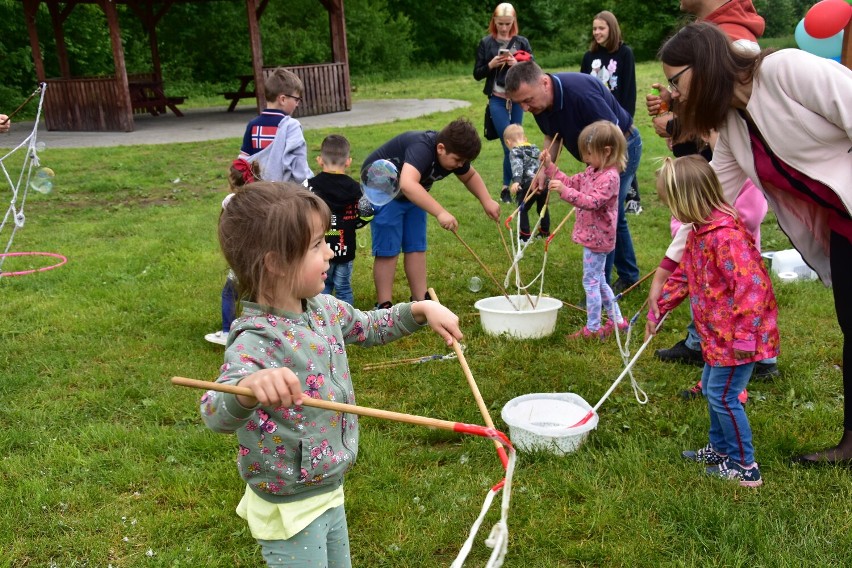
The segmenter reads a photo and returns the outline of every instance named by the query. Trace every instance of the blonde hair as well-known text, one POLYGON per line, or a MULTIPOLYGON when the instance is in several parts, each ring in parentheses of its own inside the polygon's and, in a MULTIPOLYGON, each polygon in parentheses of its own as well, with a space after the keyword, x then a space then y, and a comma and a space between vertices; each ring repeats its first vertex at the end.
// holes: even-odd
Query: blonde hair
POLYGON ((709 222, 714 210, 721 210, 736 218, 737 213, 733 206, 726 200, 719 180, 709 163, 700 155, 691 155, 678 158, 665 157, 661 166, 657 171, 657 186, 661 197, 667 204, 675 218, 683 223, 705 224, 709 222))
POLYGON ((519 124, 510 124, 503 130, 503 139, 507 142, 511 140, 518 141, 522 141, 526 138, 525 133, 523 127, 519 124))
POLYGON ((604 120, 600 120, 587 125, 581 132, 578 138, 578 148, 581 153, 587 152, 602 159, 601 169, 615 167, 620 172, 625 170, 627 162, 627 145, 626 140, 622 132, 614 123, 604 120), (607 148, 611 149, 609 155, 605 154, 607 148))
POLYGON ((306 255, 311 243, 313 224, 318 217, 326 232, 330 226, 330 210, 322 199, 296 183, 260 181, 236 187, 234 194, 220 214, 218 234, 221 249, 228 264, 237 277, 239 298, 261 302, 261 292, 270 287, 273 278, 284 278, 286 286, 293 287, 299 275, 297 269, 306 255), (270 276, 267 269, 268 254, 272 255, 271 261, 282 268, 283 276, 270 276))
POLYGON ((500 17, 513 17, 513 23, 509 33, 510 37, 517 35, 519 32, 516 13, 514 7, 509 3, 500 3, 495 9, 489 24, 489 34, 496 38, 498 34, 495 22, 495 18, 500 17))

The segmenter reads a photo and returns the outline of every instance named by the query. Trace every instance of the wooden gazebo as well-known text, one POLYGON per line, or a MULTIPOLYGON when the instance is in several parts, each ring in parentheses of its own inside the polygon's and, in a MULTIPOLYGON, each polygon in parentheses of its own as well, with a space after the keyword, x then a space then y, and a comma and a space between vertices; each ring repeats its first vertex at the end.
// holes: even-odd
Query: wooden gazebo
MULTIPOLYGON (((164 93, 156 29, 157 24, 175 1, 196 1, 190 0, 22 0, 38 81, 47 84, 44 107, 47 130, 70 131, 134 131, 133 112, 165 113, 171 111, 177 116, 183 116, 178 107, 184 100, 179 97, 166 97, 164 93), (63 23, 78 3, 98 4, 106 16, 114 60, 115 75, 96 77, 72 77, 63 32, 63 23), (116 3, 126 4, 135 16, 139 18, 148 34, 153 68, 150 73, 128 75, 122 45, 116 3), (48 7, 55 36, 61 78, 47 78, 39 43, 36 20, 39 5, 42 1, 48 7)), ((304 116, 351 110, 351 95, 343 0, 319 0, 329 14, 332 62, 309 65, 285 66, 300 76, 305 85, 305 97, 293 116, 304 116)), ((269 0, 245 0, 252 62, 252 74, 245 77, 239 91, 224 94, 231 102, 231 111, 241 97, 255 96, 259 111, 265 106, 263 91, 264 75, 275 67, 264 67, 259 22, 269 0)))

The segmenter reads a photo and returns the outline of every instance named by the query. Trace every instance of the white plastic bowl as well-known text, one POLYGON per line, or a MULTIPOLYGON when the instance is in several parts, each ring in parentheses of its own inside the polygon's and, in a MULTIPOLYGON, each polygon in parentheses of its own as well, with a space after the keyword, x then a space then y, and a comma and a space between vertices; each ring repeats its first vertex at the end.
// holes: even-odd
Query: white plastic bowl
POLYGON ((582 397, 573 393, 535 393, 517 397, 509 401, 502 409, 501 416, 510 429, 510 438, 514 446, 521 451, 548 451, 557 455, 564 455, 575 451, 598 424, 598 417, 596 413, 583 425, 575 427, 572 426, 582 420, 592 408, 582 397))
POLYGON ((531 296, 535 309, 531 305, 528 297, 524 295, 510 295, 511 302, 504 296, 497 296, 485 298, 476 302, 474 306, 479 311, 481 324, 486 333, 495 336, 501 336, 505 335, 516 339, 539 338, 552 334, 555 328, 558 311, 562 306, 562 302, 556 298, 531 296), (519 308, 515 309, 513 305, 519 308))

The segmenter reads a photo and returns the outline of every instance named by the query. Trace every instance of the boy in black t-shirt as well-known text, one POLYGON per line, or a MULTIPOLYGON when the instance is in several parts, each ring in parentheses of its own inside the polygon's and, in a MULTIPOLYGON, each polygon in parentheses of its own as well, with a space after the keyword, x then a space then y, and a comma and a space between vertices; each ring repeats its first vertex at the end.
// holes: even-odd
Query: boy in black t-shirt
POLYGON ((453 121, 440 131, 409 131, 396 136, 371 153, 365 161, 362 171, 379 159, 391 161, 398 168, 400 194, 390 202, 377 208, 375 218, 371 226, 374 280, 378 307, 390 307, 398 257, 401 251, 404 255, 404 268, 413 300, 426 299, 427 287, 426 254, 426 225, 427 213, 435 217, 442 228, 455 232, 459 225, 458 220, 428 193, 433 183, 453 174, 480 203, 485 213, 494 221, 499 220, 499 204, 490 197, 484 182, 470 163, 480 154, 481 144, 476 128, 467 120, 459 118, 453 121))
POLYGON ((331 210, 331 226, 326 235, 326 241, 334 254, 326 277, 324 294, 330 294, 334 291, 336 298, 354 305, 354 296, 351 285, 351 278, 356 249, 356 230, 366 225, 372 217, 372 208, 366 200, 362 200, 362 191, 359 183, 344 173, 351 163, 350 144, 345 137, 338 135, 329 135, 322 142, 320 155, 316 159, 323 171, 308 180, 309 189, 322 198, 331 210), (366 210, 359 209, 359 201, 365 204, 366 210))

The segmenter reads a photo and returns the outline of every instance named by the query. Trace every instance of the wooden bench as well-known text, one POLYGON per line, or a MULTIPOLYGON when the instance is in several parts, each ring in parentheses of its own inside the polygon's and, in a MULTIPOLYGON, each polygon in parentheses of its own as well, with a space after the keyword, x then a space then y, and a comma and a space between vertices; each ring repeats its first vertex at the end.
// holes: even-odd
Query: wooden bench
POLYGON ((255 98, 255 92, 244 92, 230 91, 222 93, 223 97, 227 100, 231 101, 227 110, 227 112, 233 112, 237 105, 240 99, 245 98, 255 98))

